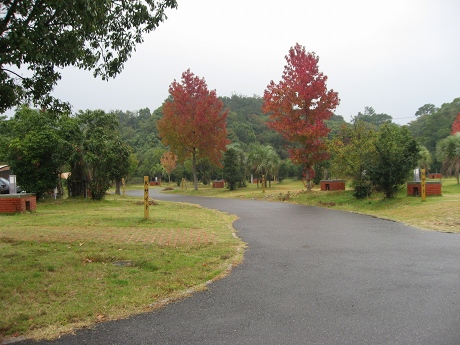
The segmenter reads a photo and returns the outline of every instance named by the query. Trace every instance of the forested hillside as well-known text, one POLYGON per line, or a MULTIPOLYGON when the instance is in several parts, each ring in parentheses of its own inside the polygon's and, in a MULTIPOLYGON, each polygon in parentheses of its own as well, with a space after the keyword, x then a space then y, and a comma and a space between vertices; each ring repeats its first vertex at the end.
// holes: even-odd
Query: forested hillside
MULTIPOLYGON (((237 144, 242 151, 248 153, 253 145, 272 146, 283 162, 288 161, 288 156, 283 139, 277 132, 267 127, 268 116, 262 112, 263 98, 256 96, 249 97, 235 94, 230 97, 220 97, 224 104, 224 108, 228 109, 227 122, 228 137, 233 144, 237 144)), ((157 121, 163 117, 161 106, 152 112, 147 107, 134 112, 128 111, 114 111, 119 121, 119 129, 122 139, 131 146, 133 153, 138 161, 138 168, 134 176, 164 176, 164 172, 159 160, 167 148, 161 144, 156 125, 157 121)), ((460 98, 456 98, 450 103, 446 103, 438 108, 431 104, 426 104, 417 110, 417 119, 409 123, 407 127, 417 141, 428 149, 432 157, 431 167, 433 171, 441 169, 441 162, 436 162, 436 143, 450 135, 452 124, 456 116, 460 111, 460 98)), ((391 115, 378 113, 371 107, 365 107, 363 112, 359 112, 354 118, 352 122, 363 121, 376 130, 384 123, 393 121, 391 115)), ((342 126, 352 126, 339 115, 335 115, 326 123, 331 130, 327 138, 332 139, 340 132, 342 126)), ((215 167, 211 167, 205 162, 201 162, 201 174, 206 175, 210 178, 218 178, 222 171, 215 167)), ((173 179, 182 175, 187 176, 187 162, 184 167, 180 167, 172 174, 173 179)))

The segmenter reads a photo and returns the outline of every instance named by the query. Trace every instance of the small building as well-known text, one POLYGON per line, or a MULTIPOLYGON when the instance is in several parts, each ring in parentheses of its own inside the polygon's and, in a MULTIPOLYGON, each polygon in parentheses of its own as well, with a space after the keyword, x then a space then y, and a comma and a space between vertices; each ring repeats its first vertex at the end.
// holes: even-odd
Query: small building
POLYGON ((212 182, 212 187, 215 188, 224 188, 225 185, 225 181, 223 180, 216 180, 212 182))
POLYGON ((345 180, 321 180, 320 183, 321 191, 330 191, 345 190, 345 180))
MULTIPOLYGON (((442 195, 442 182, 440 181, 426 181, 425 188, 426 196, 438 195, 442 195)), ((407 182, 407 195, 410 196, 421 196, 421 183, 422 182, 418 181, 407 182)))
POLYGON ((19 213, 29 211, 36 211, 36 195, 32 193, 21 193, 19 194, 0 194, 0 213, 19 213))

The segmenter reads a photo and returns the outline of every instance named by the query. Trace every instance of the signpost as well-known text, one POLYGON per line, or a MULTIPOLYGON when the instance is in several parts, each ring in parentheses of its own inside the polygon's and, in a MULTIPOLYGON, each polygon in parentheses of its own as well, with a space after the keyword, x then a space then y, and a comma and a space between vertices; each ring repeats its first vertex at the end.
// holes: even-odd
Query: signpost
POLYGON ((149 217, 149 176, 144 176, 144 219, 148 219, 149 217))
POLYGON ((422 202, 425 201, 426 201, 426 173, 425 169, 421 169, 421 198, 422 202))

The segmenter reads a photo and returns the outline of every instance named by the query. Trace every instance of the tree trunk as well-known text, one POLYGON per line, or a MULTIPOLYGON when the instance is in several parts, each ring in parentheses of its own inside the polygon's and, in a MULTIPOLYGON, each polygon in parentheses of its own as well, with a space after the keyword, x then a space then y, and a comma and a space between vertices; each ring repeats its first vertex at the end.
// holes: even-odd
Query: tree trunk
POLYGON ((115 193, 116 195, 120 195, 121 194, 120 191, 120 187, 122 183, 121 179, 117 178, 115 181, 116 187, 115 193))
POLYGON ((305 169, 305 185, 308 191, 311 191, 312 187, 311 184, 311 180, 310 169, 311 168, 307 167, 305 169))
POLYGON ((194 186, 194 190, 197 190, 198 188, 197 186, 198 182, 197 178, 196 163, 196 156, 195 149, 193 149, 192 160, 192 168, 193 176, 194 182, 193 180, 194 186))

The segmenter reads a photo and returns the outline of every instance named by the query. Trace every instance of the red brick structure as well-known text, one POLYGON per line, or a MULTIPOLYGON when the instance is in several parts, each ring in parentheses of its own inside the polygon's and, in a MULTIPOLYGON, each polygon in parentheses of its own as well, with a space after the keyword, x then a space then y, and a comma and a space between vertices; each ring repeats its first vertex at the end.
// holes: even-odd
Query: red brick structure
POLYGON ((429 173, 428 176, 429 179, 440 179, 442 178, 442 174, 440 173, 429 173))
POLYGON ((161 184, 161 182, 157 181, 151 181, 149 182, 150 186, 160 186, 161 184))
POLYGON ((345 190, 345 180, 321 180, 320 183, 321 191, 330 191, 345 190))
POLYGON ((213 181, 212 186, 214 188, 224 188, 225 184, 225 181, 223 180, 219 181, 213 181))
MULTIPOLYGON (((441 189, 442 183, 439 181, 427 181, 426 184, 425 188, 426 194, 427 196, 434 195, 442 195, 442 187, 441 189)), ((413 182, 408 182, 407 185, 407 195, 410 196, 420 196, 421 194, 421 182, 417 182, 415 181, 413 182)))
POLYGON ((23 193, 19 194, 0 194, 0 213, 17 213, 29 211, 36 211, 36 195, 31 193, 23 193))

